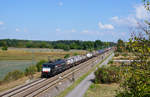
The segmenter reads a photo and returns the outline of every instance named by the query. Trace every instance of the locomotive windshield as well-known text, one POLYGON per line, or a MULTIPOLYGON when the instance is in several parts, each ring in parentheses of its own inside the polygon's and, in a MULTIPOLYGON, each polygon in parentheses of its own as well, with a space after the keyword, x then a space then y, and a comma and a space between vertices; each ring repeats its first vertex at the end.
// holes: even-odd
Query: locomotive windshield
POLYGON ((53 64, 45 63, 44 62, 43 67, 48 68, 53 67, 53 64))

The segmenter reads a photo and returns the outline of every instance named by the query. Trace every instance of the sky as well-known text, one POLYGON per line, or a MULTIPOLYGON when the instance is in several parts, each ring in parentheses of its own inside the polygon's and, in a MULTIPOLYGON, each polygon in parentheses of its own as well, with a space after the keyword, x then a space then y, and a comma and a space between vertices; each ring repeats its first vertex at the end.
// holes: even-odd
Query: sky
POLYGON ((138 22, 149 18, 149 14, 144 8, 142 0, 0 0, 0 39, 14 39, 37 40, 51 40, 49 41, 58 40, 94 40, 111 41, 115 42, 120 38, 126 41, 130 38, 131 29, 138 27, 138 22))

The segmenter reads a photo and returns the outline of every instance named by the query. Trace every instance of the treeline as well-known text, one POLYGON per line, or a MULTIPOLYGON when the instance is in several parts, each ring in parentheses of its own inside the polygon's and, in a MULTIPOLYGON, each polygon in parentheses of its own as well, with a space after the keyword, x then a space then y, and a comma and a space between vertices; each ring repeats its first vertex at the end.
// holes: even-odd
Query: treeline
POLYGON ((3 39, 1 40, 0 41, 0 47, 10 47, 25 48, 44 48, 57 49, 61 49, 68 50, 72 49, 87 50, 99 49, 109 47, 116 45, 115 43, 111 42, 103 42, 100 40, 92 41, 88 41, 72 40, 66 40, 50 41, 38 41, 28 40, 24 40, 8 39, 3 39))

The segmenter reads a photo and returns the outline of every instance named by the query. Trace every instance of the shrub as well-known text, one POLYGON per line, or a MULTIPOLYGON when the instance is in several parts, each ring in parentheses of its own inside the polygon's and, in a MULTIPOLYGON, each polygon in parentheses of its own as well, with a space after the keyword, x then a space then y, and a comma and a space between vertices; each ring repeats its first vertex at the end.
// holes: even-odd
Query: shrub
POLYGON ((18 70, 13 70, 15 71, 10 72, 4 77, 4 81, 11 81, 16 80, 22 77, 23 77, 23 72, 22 72, 18 70))
POLYGON ((34 66, 29 66, 29 67, 25 69, 25 75, 30 77, 32 80, 33 76, 33 73, 34 75, 37 70, 36 66, 32 65, 34 66))
POLYGON ((6 46, 2 47, 3 52, 4 51, 7 51, 9 49, 7 48, 9 47, 6 46))
POLYGON ((36 64, 37 71, 40 72, 42 69, 42 64, 47 62, 44 60, 42 60, 40 61, 36 64))
POLYGON ((111 60, 107 63, 109 64, 113 64, 113 60, 111 60))
POLYGON ((71 55, 67 54, 63 57, 65 58, 69 58, 70 56, 71 55))
POLYGON ((119 80, 119 67, 113 66, 109 67, 105 67, 97 68, 99 69, 95 71, 95 77, 96 75, 95 82, 96 83, 107 83, 118 82, 119 80))
POLYGON ((113 56, 118 57, 119 55, 119 53, 115 53, 115 55, 113 56))
POLYGON ((119 91, 117 95, 115 96, 118 97, 150 97, 150 78, 147 76, 150 75, 150 71, 145 71, 147 70, 140 71, 138 70, 137 72, 133 72, 136 74, 131 74, 131 76, 127 76, 125 80, 121 85, 123 88, 124 86, 123 91, 119 91), (146 74, 143 73, 147 72, 146 73, 146 74))
POLYGON ((121 55, 125 57, 129 54, 125 53, 123 54, 121 55))
POLYGON ((1 81, 0 79, 0 86, 3 82, 2 79, 1 81))

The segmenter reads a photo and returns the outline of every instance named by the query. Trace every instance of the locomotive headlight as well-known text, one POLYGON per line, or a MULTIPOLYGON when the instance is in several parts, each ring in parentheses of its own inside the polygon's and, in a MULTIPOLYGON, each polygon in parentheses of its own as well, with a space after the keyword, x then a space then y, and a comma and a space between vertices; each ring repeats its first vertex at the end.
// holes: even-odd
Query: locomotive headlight
POLYGON ((50 72, 51 70, 51 68, 43 68, 42 71, 45 72, 50 72))

